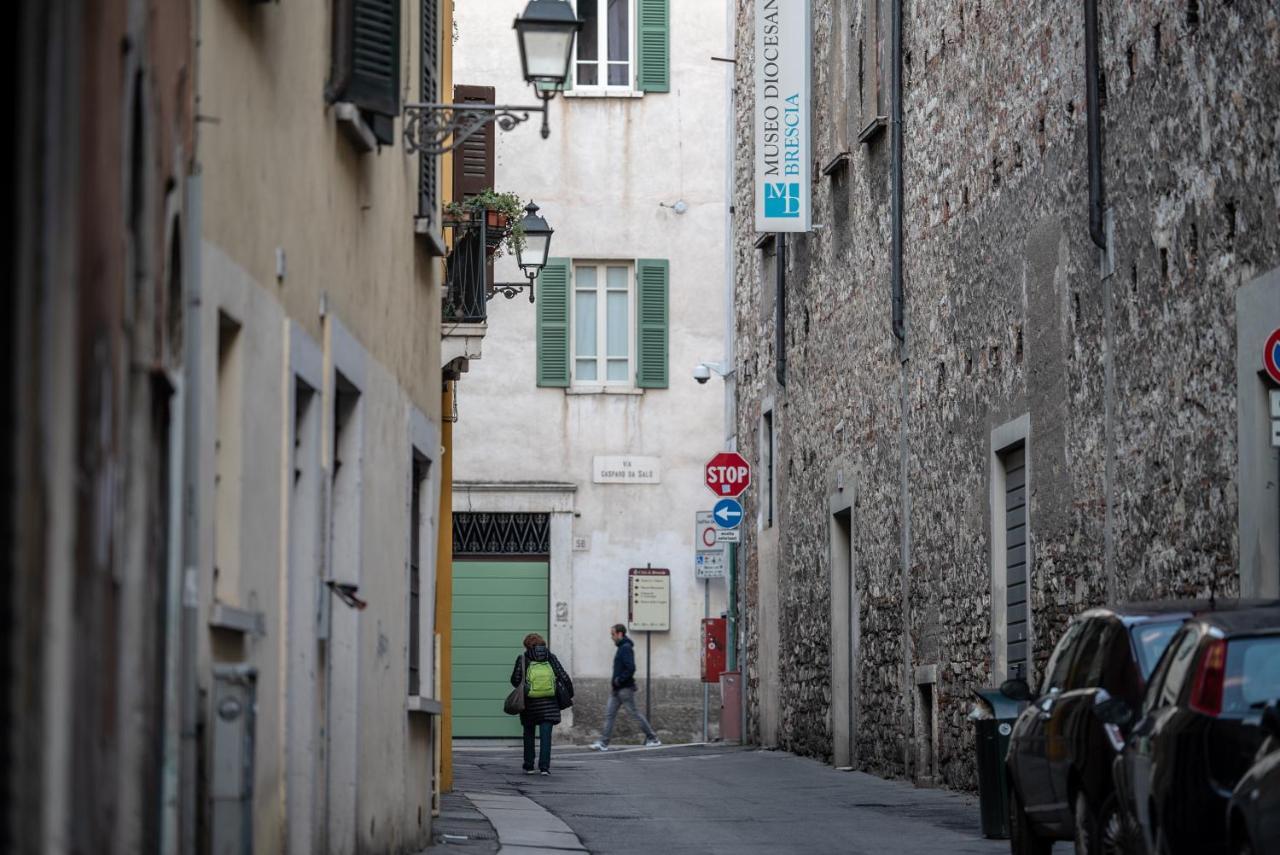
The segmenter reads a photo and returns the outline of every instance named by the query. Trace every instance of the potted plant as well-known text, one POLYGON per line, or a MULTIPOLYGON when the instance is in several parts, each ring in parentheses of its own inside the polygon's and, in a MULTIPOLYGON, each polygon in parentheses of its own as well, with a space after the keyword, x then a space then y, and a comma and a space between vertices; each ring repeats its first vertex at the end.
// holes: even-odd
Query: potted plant
POLYGON ((450 202, 444 207, 445 217, 456 225, 470 225, 482 218, 486 229, 486 244, 488 255, 501 256, 505 252, 515 252, 523 247, 524 233, 521 219, 525 204, 515 193, 500 193, 490 188, 468 197, 461 202, 450 202))

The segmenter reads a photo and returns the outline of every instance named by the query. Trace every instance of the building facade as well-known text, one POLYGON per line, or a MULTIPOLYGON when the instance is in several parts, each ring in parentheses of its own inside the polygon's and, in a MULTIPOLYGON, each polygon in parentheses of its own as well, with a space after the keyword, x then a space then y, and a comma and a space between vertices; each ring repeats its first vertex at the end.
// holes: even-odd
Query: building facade
POLYGON ((8 142, 5 230, 13 288, 7 289, 2 521, 13 589, 4 606, 0 845, 5 852, 180 852, 401 853, 426 848, 441 786, 442 695, 436 626, 438 555, 449 555, 446 400, 459 367, 442 358, 443 253, 440 213, 447 159, 415 153, 404 142, 406 101, 438 101, 448 86, 452 4, 428 0, 339 0, 326 4, 66 2, 22 3, 7 39, 22 128, 8 142))
POLYGON ((890 0, 815 0, 812 4, 813 231, 785 236, 754 232, 752 186, 756 14, 772 14, 773 2, 737 4, 734 258, 738 444, 759 470, 746 510, 758 520, 745 540, 749 732, 760 741, 877 773, 965 788, 976 786, 970 691, 1019 672, 1034 683, 1068 618, 1088 606, 1129 599, 1278 593, 1276 451, 1269 444, 1261 350, 1266 334, 1280 326, 1280 176, 1276 162, 1280 40, 1276 8, 1265 3, 1101 4, 1096 66, 1087 62, 1086 3, 1064 9, 1012 3, 903 4, 890 0), (1091 161, 1089 113, 1099 117, 1098 156, 1091 161))
MULTIPOLYGON (((485 737, 511 731, 500 710, 508 673, 525 631, 541 631, 574 677, 577 694, 567 735, 582 739, 598 735, 611 673, 610 625, 628 622, 628 570, 650 566, 671 570, 670 631, 634 634, 640 678, 649 672, 653 725, 667 738, 701 738, 700 619, 725 611, 726 581, 694 579, 694 515, 712 504, 702 482, 702 465, 721 447, 726 431, 721 384, 701 386, 690 377, 696 363, 723 358, 726 280, 725 95, 729 67, 723 61, 728 30, 725 4, 629 0, 574 5, 585 24, 577 39, 571 84, 550 105, 550 139, 542 140, 531 122, 492 140, 492 186, 534 201, 555 231, 533 305, 524 296, 489 301, 483 359, 474 362, 458 396, 460 444, 453 476, 455 586, 455 633, 454 666, 455 734, 485 737), (500 651, 482 650, 491 637, 504 640, 500 651)), ((523 0, 458 4, 455 81, 485 87, 498 104, 530 103, 532 97, 511 64, 511 22, 522 9, 523 0)), ((512 259, 503 257, 493 266, 498 283, 523 280, 512 259)), ((623 720, 618 737, 633 738, 640 732, 623 720)), ((713 736, 719 692, 712 694, 713 736)))
POLYGON ((441 289, 438 175, 403 140, 405 102, 436 100, 449 24, 448 3, 352 0, 329 4, 326 14, 298 4, 200 4, 198 26, 198 318, 192 398, 198 426, 194 437, 198 692, 207 714, 199 786, 212 794, 199 836, 214 842, 249 833, 258 852, 410 852, 430 842, 439 697, 435 659, 435 588, 442 447, 441 289))

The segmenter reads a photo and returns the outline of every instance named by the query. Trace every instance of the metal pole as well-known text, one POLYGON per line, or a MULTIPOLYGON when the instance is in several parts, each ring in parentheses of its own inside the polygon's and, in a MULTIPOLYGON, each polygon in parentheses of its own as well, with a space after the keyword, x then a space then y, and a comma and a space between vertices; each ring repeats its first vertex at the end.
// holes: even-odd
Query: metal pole
MULTIPOLYGON (((709 738, 709 685, 706 681, 704 672, 703 712, 703 735, 702 740, 705 744, 709 738)), ((710 618, 709 605, 709 579, 704 579, 704 619, 710 618)), ((703 646, 703 656, 705 662, 707 638, 703 637, 699 640, 703 646)))
POLYGON ((645 691, 645 715, 646 719, 651 719, 651 710, 650 706, 651 694, 651 631, 646 631, 646 668, 645 691))

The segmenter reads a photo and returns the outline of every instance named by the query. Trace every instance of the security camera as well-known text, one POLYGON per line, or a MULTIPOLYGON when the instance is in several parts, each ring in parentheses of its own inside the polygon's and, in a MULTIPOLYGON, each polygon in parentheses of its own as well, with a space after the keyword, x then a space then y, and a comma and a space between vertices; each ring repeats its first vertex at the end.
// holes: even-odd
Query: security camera
POLYGON ((698 363, 693 370, 693 378, 700 384, 706 384, 711 376, 711 372, 708 366, 704 363, 698 363))

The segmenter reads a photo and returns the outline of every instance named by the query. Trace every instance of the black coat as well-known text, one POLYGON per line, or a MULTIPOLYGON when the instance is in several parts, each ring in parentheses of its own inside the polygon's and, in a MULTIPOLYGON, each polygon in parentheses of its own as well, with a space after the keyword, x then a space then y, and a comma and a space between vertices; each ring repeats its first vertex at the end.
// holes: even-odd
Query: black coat
POLYGON ((636 688, 636 682, 634 678, 636 669, 633 643, 629 637, 624 636, 617 644, 613 665, 612 679, 611 683, 614 690, 626 688, 636 688))
MULTIPOLYGON (((557 686, 557 695, 570 698, 573 696, 573 685, 571 679, 558 660, 544 645, 538 645, 515 660, 510 681, 513 687, 520 686, 526 677, 521 668, 523 659, 526 668, 529 663, 541 661, 549 661, 555 675, 557 686)), ((561 709, 557 696, 546 698, 530 698, 526 696, 525 709, 520 716, 522 725, 531 725, 545 723, 559 724, 561 720, 561 709)))

